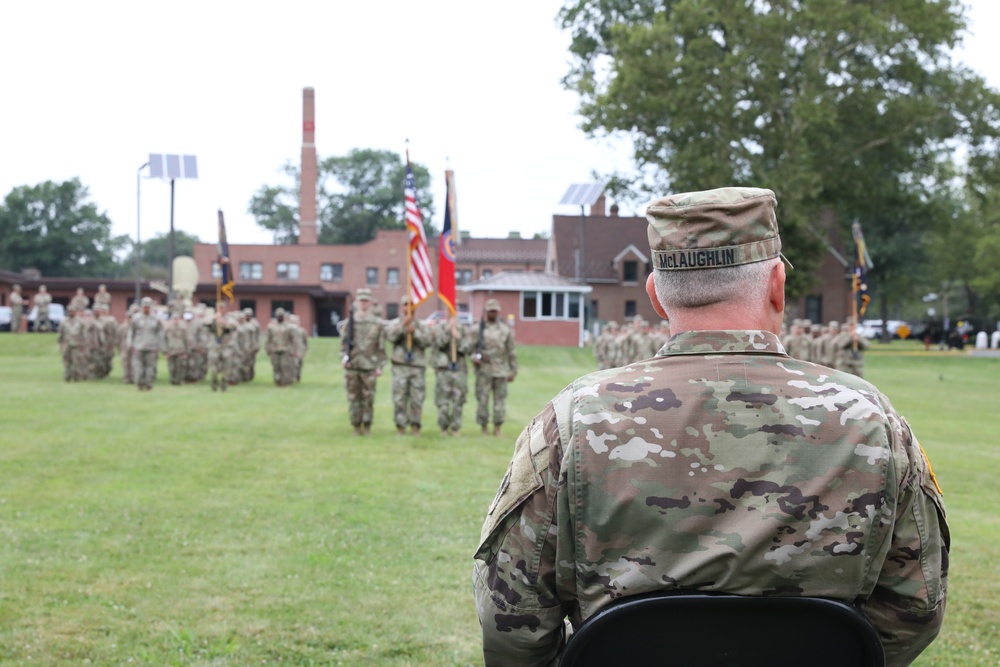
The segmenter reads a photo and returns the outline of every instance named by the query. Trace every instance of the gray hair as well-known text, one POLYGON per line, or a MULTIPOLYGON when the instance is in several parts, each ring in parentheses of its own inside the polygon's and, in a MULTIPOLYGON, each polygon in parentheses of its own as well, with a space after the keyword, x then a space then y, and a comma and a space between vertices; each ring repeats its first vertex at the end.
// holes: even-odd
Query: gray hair
POLYGON ((672 308, 695 308, 721 303, 728 303, 749 308, 759 308, 767 298, 770 272, 775 264, 781 261, 778 257, 763 261, 723 268, 701 269, 677 271, 654 271, 654 284, 657 297, 661 304, 668 312, 672 308))

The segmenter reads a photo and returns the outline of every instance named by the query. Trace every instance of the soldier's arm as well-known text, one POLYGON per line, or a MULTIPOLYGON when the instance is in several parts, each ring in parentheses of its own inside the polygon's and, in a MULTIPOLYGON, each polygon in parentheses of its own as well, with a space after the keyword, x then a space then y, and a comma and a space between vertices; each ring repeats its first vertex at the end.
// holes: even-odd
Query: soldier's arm
POLYGON ((509 330, 505 345, 506 345, 506 350, 512 375, 517 375, 519 368, 516 353, 513 331, 509 330))
POLYGON ((899 491, 890 545, 872 596, 860 606, 881 635, 888 667, 909 665, 937 636, 943 620, 946 602, 950 536, 941 495, 928 462, 907 423, 890 409, 889 424, 899 491))
POLYGON ((386 348, 386 331, 384 326, 380 322, 376 325, 378 330, 377 336, 376 355, 377 362, 376 367, 377 371, 380 373, 387 361, 386 348))
POLYGON ((564 643, 565 613, 556 595, 556 553, 557 543, 556 506, 561 478, 559 460, 561 449, 553 408, 550 403, 518 438, 513 458, 484 524, 473 572, 473 586, 482 633, 484 662, 487 667, 506 666, 545 666, 557 664, 564 643))

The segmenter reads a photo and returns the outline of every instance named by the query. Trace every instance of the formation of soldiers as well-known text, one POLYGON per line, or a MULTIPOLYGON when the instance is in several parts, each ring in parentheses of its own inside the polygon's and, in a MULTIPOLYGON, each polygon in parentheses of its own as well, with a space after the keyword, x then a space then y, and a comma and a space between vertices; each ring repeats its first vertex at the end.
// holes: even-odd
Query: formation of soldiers
MULTIPOLYGON (((67 306, 67 317, 60 327, 58 339, 64 366, 64 380, 71 381, 103 379, 111 373, 116 352, 120 355, 124 383, 135 385, 141 391, 150 390, 155 382, 159 356, 166 358, 170 384, 177 385, 196 383, 208 380, 213 390, 225 391, 230 386, 254 380, 257 355, 261 347, 262 330, 250 308, 226 313, 220 303, 214 313, 203 303, 190 308, 160 309, 148 296, 130 307, 125 318, 120 323, 110 315, 110 296, 102 285, 93 297, 93 307, 81 288, 67 306)), ((301 381, 302 364, 308 345, 308 336, 295 315, 288 316, 279 308, 280 316, 269 326, 267 334, 268 351, 275 367, 275 381, 280 387, 301 381)))
POLYGON ((604 326, 594 342, 593 348, 599 369, 615 368, 653 357, 666 342, 670 335, 669 323, 665 320, 654 326, 640 317, 636 317, 620 327, 616 321, 610 321, 604 326))
POLYGON ((500 304, 493 298, 486 302, 483 318, 477 329, 463 324, 454 316, 431 326, 415 318, 407 299, 402 302, 402 316, 384 324, 377 312, 370 290, 363 288, 356 291, 353 313, 340 323, 342 365, 344 369, 350 421, 356 435, 366 435, 371 430, 376 382, 387 362, 391 362, 394 421, 399 434, 419 434, 422 428, 422 415, 426 392, 426 369, 433 366, 436 376, 434 401, 438 411, 438 425, 443 435, 457 436, 462 426, 462 414, 468 393, 468 372, 471 361, 476 373, 477 421, 484 434, 488 432, 490 400, 492 396, 493 435, 499 435, 505 416, 506 386, 515 378, 518 368, 512 330, 499 316, 500 304), (387 344, 392 346, 391 357, 386 354, 387 344))
POLYGON ((804 361, 808 361, 863 377, 864 361, 864 351, 868 346, 868 341, 849 323, 830 322, 826 325, 814 323, 807 319, 794 319, 790 326, 782 328, 781 342, 789 356, 804 361))
MULTIPOLYGON (((807 319, 794 319, 789 326, 783 325, 780 340, 789 356, 804 361, 812 362, 863 377, 864 352, 869 342, 848 323, 841 324, 833 320, 828 325, 816 324, 807 319)), ((596 338, 593 347, 599 369, 615 368, 653 357, 666 342, 670 335, 669 322, 663 321, 656 327, 637 317, 620 327, 614 320, 607 323, 596 338)))

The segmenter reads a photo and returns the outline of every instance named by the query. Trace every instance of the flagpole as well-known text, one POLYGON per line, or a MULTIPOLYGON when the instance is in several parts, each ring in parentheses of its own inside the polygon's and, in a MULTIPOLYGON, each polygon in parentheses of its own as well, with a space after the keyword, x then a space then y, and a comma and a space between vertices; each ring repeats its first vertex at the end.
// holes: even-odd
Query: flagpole
MULTIPOLYGON (((406 229, 406 250, 405 254, 407 265, 406 297, 407 301, 406 312, 404 312, 404 321, 406 321, 405 315, 410 315, 410 322, 407 322, 407 333, 406 346, 407 358, 412 354, 412 333, 410 330, 412 323, 412 313, 413 309, 412 298, 412 252, 410 246, 409 224, 405 217, 406 213, 404 205, 404 225, 406 229)), ((407 169, 411 169, 408 145, 409 141, 407 138, 405 152, 407 169)))

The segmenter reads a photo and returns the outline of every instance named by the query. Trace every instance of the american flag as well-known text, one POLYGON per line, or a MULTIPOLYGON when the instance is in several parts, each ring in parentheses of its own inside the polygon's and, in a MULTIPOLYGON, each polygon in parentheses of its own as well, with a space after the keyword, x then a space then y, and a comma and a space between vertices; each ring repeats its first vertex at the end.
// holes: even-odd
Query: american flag
POLYGON ((429 258, 425 233, 421 214, 416 199, 415 179, 409 161, 407 161, 405 183, 404 187, 406 211, 405 215, 408 240, 408 266, 410 289, 409 295, 411 306, 414 308, 434 293, 432 266, 429 258))

